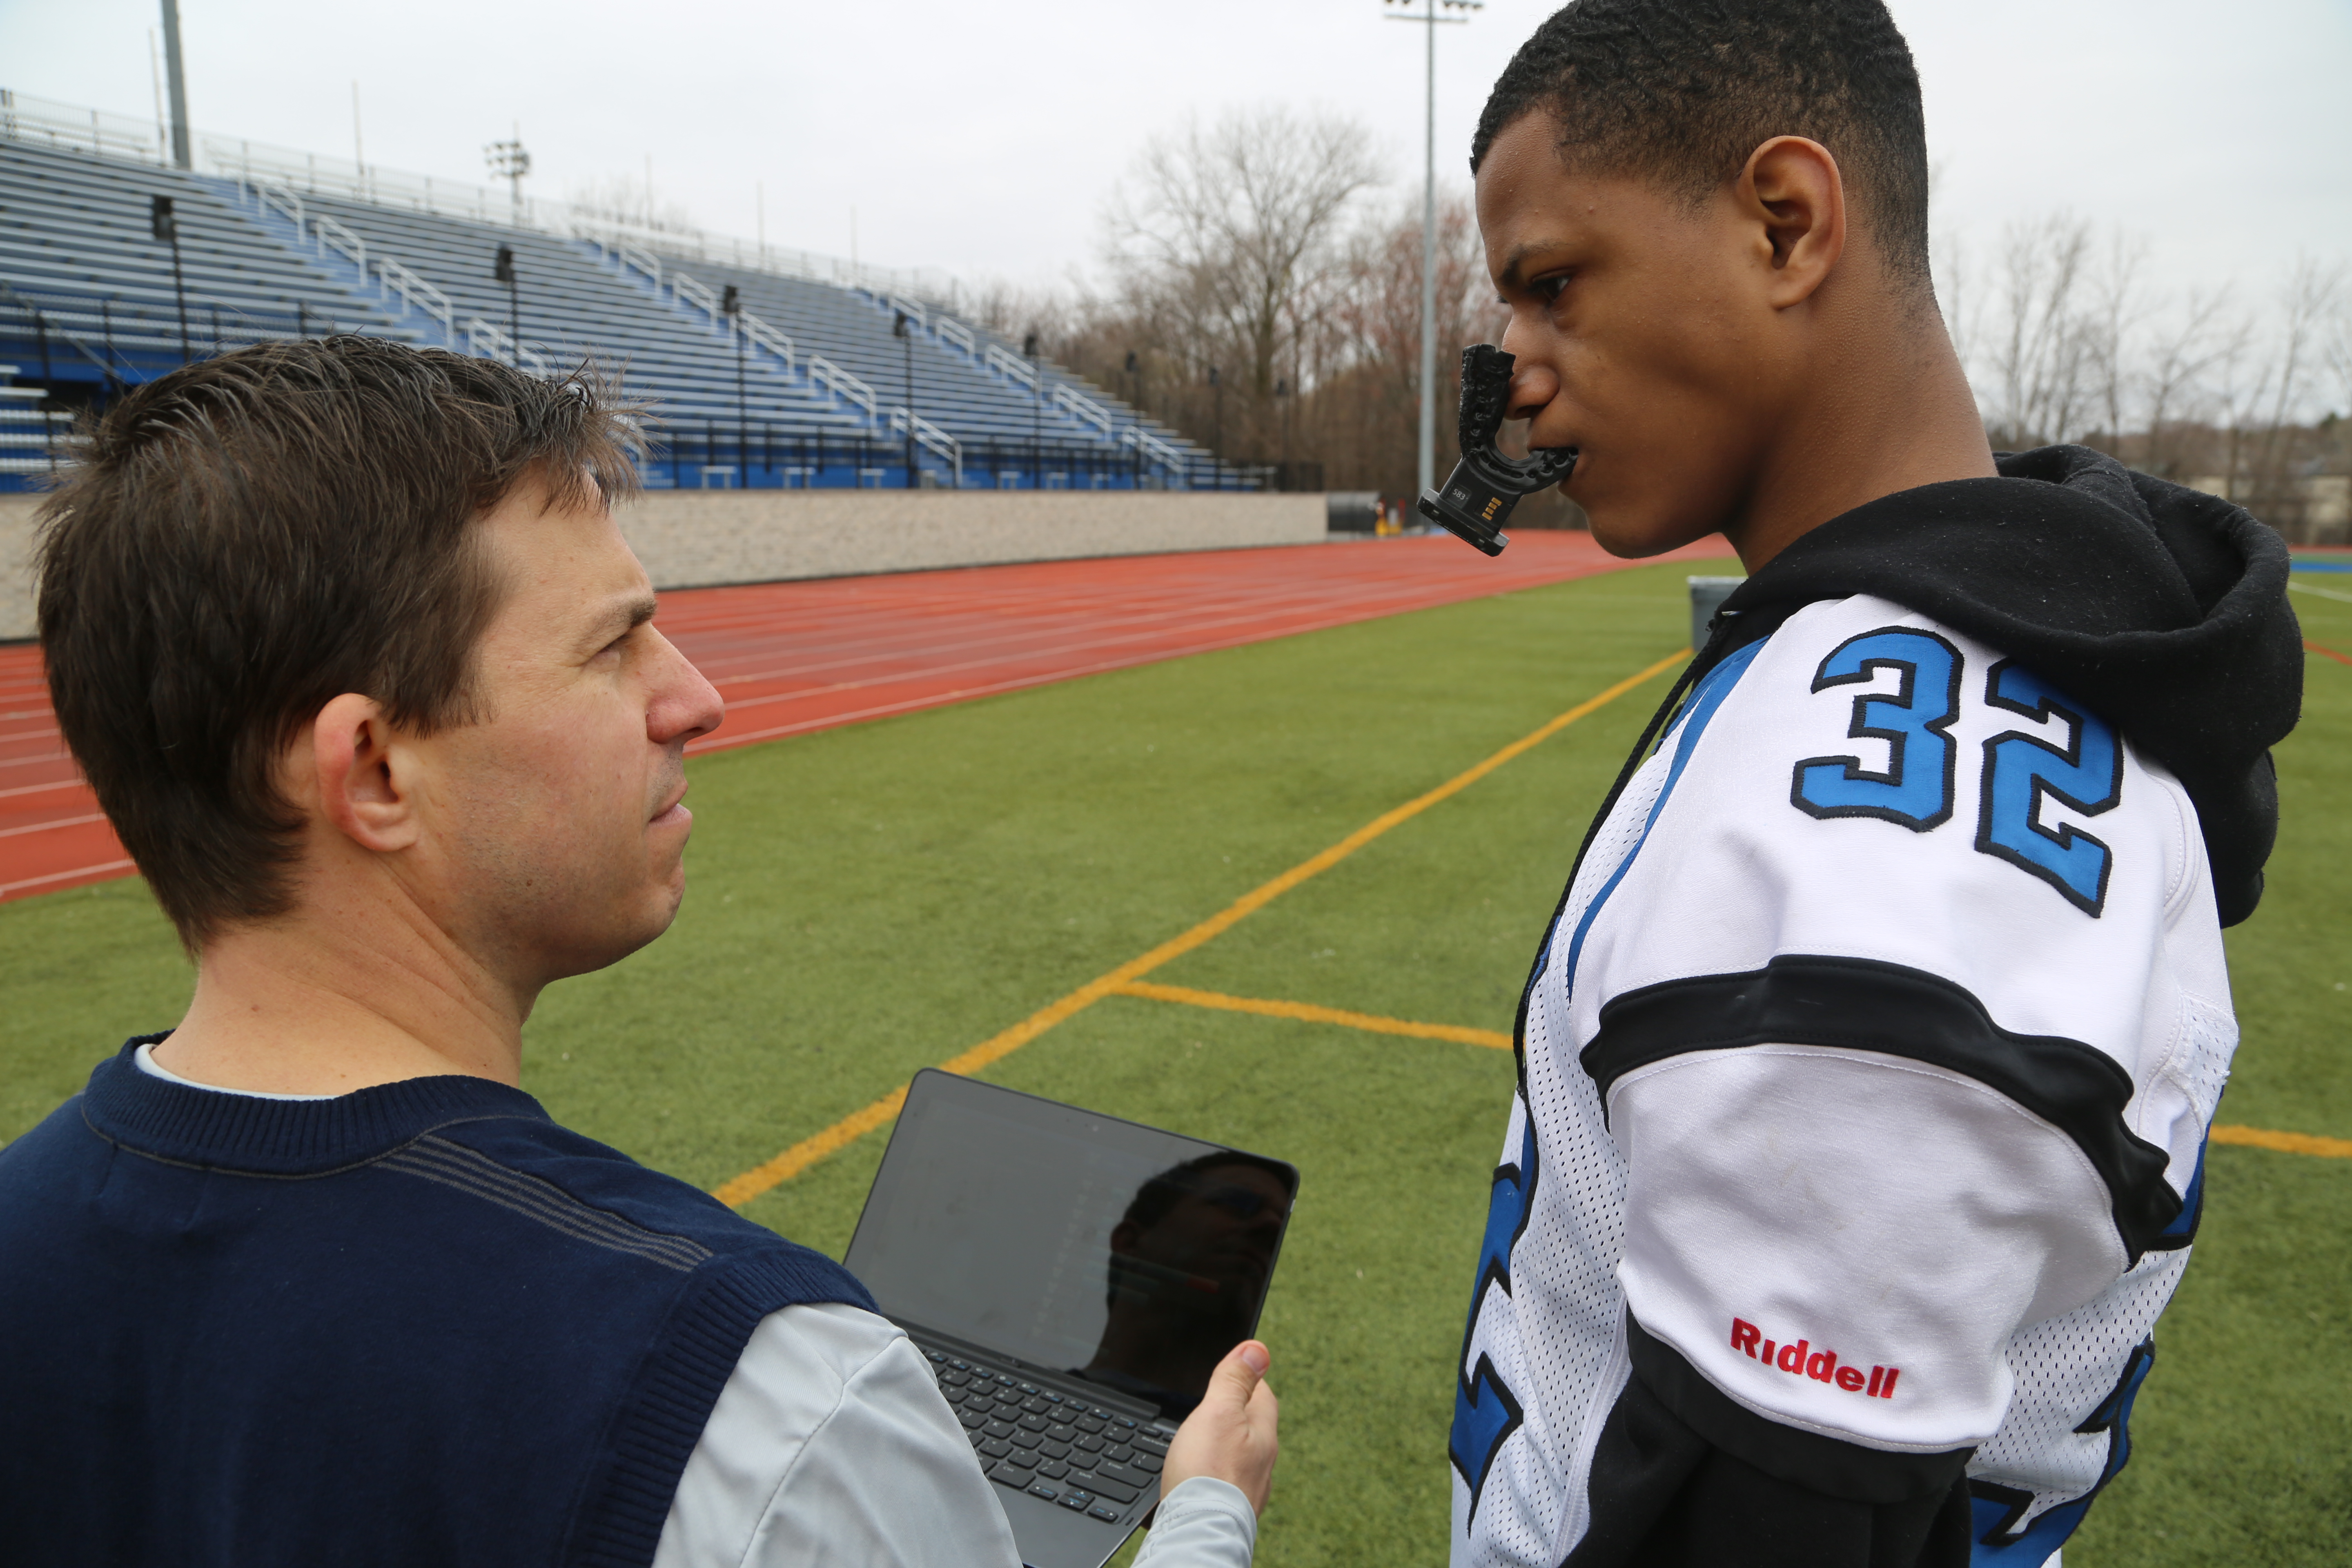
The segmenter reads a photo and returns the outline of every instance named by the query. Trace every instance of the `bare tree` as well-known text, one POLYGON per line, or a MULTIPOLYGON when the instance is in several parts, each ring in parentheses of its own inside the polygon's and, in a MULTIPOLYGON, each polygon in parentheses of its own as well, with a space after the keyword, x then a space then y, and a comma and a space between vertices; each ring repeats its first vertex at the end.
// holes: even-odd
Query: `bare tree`
MULTIPOLYGON (((1232 461, 1290 463, 1286 480, 1410 496, 1418 396, 1420 215, 1369 203, 1379 172, 1352 123, 1269 108, 1155 140, 1107 213, 1108 286, 1096 290, 1076 276, 1045 289, 984 289, 973 304, 979 321, 1019 342, 1034 331, 1047 354, 1232 461)), ((2290 533, 2303 533, 2314 472, 2342 473, 2352 420, 2302 426, 2321 389, 2352 405, 2352 286, 2343 265, 2302 264, 2272 316, 2242 311, 2226 287, 2165 300, 2147 286, 2148 241, 2063 214, 2009 227, 1985 269, 1960 241, 1938 242, 1937 297, 1997 447, 2087 440, 2148 471, 2226 490, 2290 533)), ((1438 240, 1440 403, 1455 401, 1459 347, 1499 334, 1468 197, 1458 192, 1441 203, 1438 240)))
POLYGON ((2208 373, 2236 340, 2239 331, 2226 314, 2231 296, 2227 286, 2209 291, 2191 289, 2181 314, 2168 326, 2157 329, 2148 350, 2148 368, 2143 377, 2147 388, 2145 426, 2139 466, 2160 478, 2185 478, 2182 426, 2203 411, 2194 405, 2208 373))
POLYGON ((2352 288, 2339 292, 2336 307, 2325 325, 2320 345, 2320 356, 2330 388, 2344 412, 2352 413, 2352 288))
POLYGON ((691 231, 698 226, 689 210, 676 201, 659 200, 647 180, 627 174, 618 174, 573 184, 567 188, 565 199, 583 215, 658 231, 691 231))
POLYGON ((1997 286, 2001 329, 1992 347, 1992 372, 1999 392, 1994 418, 1988 421, 2000 443, 2019 447, 2064 440, 2077 432, 2088 392, 2090 337, 2076 311, 2092 248, 2090 225, 2085 221, 2063 214, 2030 224, 2013 225, 2005 236, 1997 286))
POLYGON ((1278 385, 1295 387, 1306 344, 1336 288, 1351 206, 1381 177, 1364 129, 1349 120, 1326 116, 1304 119, 1283 107, 1240 112, 1150 142, 1106 217, 1111 266, 1131 313, 1148 321, 1162 354, 1192 362, 1182 368, 1201 377, 1216 369, 1220 393, 1235 397, 1238 414, 1258 440, 1278 385))
MULTIPOLYGON (((1343 283, 1318 335, 1317 418, 1326 451, 1349 454, 1340 463, 1351 487, 1402 497, 1412 493, 1417 454, 1421 316, 1421 216, 1414 210, 1380 215, 1357 233, 1348 253, 1343 283)), ((1469 343, 1497 339, 1501 329, 1468 196, 1455 192, 1440 202, 1437 229, 1437 400, 1441 409, 1451 409, 1458 399, 1459 351, 1469 343)), ((1442 473, 1454 461, 1452 419, 1440 418, 1437 466, 1442 473)))
POLYGON ((2266 403, 2275 367, 2263 350, 2251 318, 2238 317, 2230 321, 2214 355, 2206 383, 2214 422, 2222 433, 2221 493, 2237 500, 2245 491, 2245 445, 2255 410, 2266 403))
POLYGON ((2128 336, 2141 303, 2139 279, 2147 252, 2147 241, 2118 231, 2111 233, 2091 268, 2088 281, 2089 304, 2078 327, 2105 441, 2110 451, 2119 450, 2126 420, 2126 402, 2132 391, 2128 336))
MULTIPOLYGON (((2344 273, 2341 265, 2322 265, 2307 256, 2300 258, 2280 294, 2281 325, 2264 376, 2271 401, 2267 411, 2261 411, 2259 389, 2252 409, 2263 415, 2259 429, 2252 433, 2242 499, 2259 514, 2295 536, 2301 532, 2308 498, 2294 471, 2300 429, 2294 420, 2323 366, 2329 329, 2340 319, 2344 292, 2344 273)), ((2242 442, 2232 439, 2232 488, 2239 486, 2235 458, 2242 442)), ((2233 437, 2240 427, 2233 420, 2233 437)))

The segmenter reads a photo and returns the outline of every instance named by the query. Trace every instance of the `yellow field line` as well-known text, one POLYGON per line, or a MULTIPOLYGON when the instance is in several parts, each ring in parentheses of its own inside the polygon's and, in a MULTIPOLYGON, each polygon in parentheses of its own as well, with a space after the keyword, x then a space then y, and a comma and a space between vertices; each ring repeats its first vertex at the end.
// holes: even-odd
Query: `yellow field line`
MULTIPOLYGON (((1273 900, 1335 865, 1378 837, 1464 789, 1578 721, 1691 658, 1685 647, 1585 700, 1423 795, 1381 816, 1332 846, 1249 892, 1193 928, 1106 973, 981 1044, 940 1064, 942 1070, 967 1075, 999 1060, 1078 1012, 1219 935, 1273 900)), ((713 1195, 738 1208, 894 1118, 903 1102, 907 1086, 901 1085, 868 1106, 717 1187, 713 1195)))
POLYGON ((2216 1124, 2210 1128, 2210 1136, 2215 1142, 2263 1148, 2273 1151, 2331 1158, 2352 1159, 2352 1141, 2238 1125, 2216 1124))
POLYGON ((1223 994, 1135 981, 1119 988, 1119 994, 1207 1008, 1335 1025, 1377 1033, 1443 1040, 1507 1050, 1514 1045, 1510 1034, 1459 1026, 1413 1022, 1290 1001, 1239 997, 1223 994))
MULTIPOLYGON (((1465 1026, 1408 1021, 1285 1000, 1238 997, 1223 994, 1138 981, 1118 988, 1118 994, 1213 1009, 1329 1024, 1378 1033, 1451 1041, 1501 1049, 1513 1047, 1510 1034, 1465 1026)), ((2352 1141, 2230 1124, 2215 1124, 2210 1129, 2214 1142, 2327 1158, 2352 1158, 2352 1141)))

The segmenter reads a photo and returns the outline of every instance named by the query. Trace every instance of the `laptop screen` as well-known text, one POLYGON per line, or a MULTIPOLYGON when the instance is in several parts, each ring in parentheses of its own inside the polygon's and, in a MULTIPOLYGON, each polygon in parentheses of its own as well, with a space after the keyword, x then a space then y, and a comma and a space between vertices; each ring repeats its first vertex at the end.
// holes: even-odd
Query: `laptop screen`
POLYGON ((887 1314, 1044 1368, 1074 1374, 1156 1404, 1176 1419, 1195 1405, 1217 1361, 1255 1330, 1297 1184, 1294 1166, 939 1071, 916 1076, 845 1261, 887 1314))

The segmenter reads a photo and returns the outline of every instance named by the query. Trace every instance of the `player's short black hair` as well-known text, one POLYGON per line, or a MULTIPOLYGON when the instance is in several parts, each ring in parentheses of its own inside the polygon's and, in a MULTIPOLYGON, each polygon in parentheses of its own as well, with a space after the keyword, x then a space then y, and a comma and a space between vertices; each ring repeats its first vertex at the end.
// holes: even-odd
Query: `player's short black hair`
POLYGON ((1920 87, 1910 50, 1882 0, 1575 0, 1550 16, 1516 55, 1493 89, 1474 135, 1470 163, 1474 174, 1501 132, 1530 111, 1542 110, 1557 121, 1561 156, 1597 172, 1653 176, 1696 203, 1734 178, 1758 146, 1775 135, 1801 135, 1821 143, 1836 158, 1879 248, 1898 279, 1927 287, 1928 173, 1920 87))

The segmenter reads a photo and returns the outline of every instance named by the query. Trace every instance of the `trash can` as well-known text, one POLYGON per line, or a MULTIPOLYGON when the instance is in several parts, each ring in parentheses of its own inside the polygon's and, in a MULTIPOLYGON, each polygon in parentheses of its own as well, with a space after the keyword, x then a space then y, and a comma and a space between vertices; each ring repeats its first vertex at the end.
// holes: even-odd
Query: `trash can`
POLYGON ((1329 492, 1327 497, 1328 531, 1334 532, 1374 534, 1382 514, 1379 492, 1329 492))
POLYGON ((1690 601, 1689 645, 1694 653, 1704 647, 1709 633, 1709 624, 1717 611, 1730 593, 1745 581, 1744 577, 1713 576, 1692 576, 1687 579, 1690 601))

